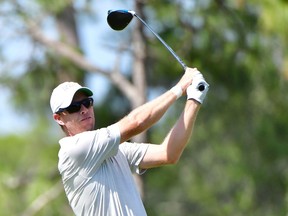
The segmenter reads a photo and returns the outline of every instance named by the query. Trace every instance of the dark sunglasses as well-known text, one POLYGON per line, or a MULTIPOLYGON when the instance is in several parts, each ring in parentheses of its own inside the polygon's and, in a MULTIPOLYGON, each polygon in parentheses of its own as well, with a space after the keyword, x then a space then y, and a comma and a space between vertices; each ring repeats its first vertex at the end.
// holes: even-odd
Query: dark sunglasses
POLYGON ((86 99, 76 102, 71 103, 68 107, 64 108, 60 108, 58 112, 56 113, 60 113, 64 111, 67 111, 69 114, 79 112, 81 108, 82 104, 83 105, 87 108, 88 108, 93 105, 93 98, 86 98, 86 99))

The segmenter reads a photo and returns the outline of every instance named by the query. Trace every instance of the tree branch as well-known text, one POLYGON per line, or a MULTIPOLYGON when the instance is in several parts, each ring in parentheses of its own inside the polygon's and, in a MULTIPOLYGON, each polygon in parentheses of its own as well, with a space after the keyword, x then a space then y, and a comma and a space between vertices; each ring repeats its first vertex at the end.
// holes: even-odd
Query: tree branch
POLYGON ((53 200, 57 198, 63 191, 62 181, 58 181, 55 185, 35 199, 31 204, 21 215, 22 216, 31 216, 36 215, 36 213, 40 211, 43 207, 53 200))
POLYGON ((46 37, 45 35, 34 22, 30 20, 26 20, 27 24, 27 28, 29 33, 33 39, 39 42, 43 45, 55 51, 59 55, 68 59, 83 69, 92 73, 98 73, 108 78, 113 84, 119 88, 122 92, 129 100, 134 101, 139 99, 139 91, 135 85, 130 82, 120 73, 116 71, 110 72, 97 67, 89 62, 79 53, 70 47, 63 43, 58 41, 52 40, 46 37))

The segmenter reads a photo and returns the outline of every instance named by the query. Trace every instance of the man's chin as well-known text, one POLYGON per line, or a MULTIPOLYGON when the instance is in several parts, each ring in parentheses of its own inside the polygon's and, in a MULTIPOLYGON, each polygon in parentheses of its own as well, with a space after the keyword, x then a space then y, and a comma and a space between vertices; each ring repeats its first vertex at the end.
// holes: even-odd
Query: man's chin
POLYGON ((90 131, 94 130, 94 122, 89 123, 91 124, 86 124, 85 127, 86 131, 90 131))
POLYGON ((83 131, 89 131, 94 130, 94 122, 93 118, 88 118, 81 120, 81 122, 79 122, 81 125, 81 129, 82 127, 83 131))

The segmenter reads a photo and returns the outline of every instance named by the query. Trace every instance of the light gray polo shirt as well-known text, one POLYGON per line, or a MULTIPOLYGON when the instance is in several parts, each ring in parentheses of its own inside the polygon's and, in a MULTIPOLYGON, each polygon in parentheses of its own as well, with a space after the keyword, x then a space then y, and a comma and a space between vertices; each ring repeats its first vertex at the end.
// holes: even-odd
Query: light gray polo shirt
POLYGON ((140 195, 138 191, 131 172, 136 172, 140 174, 138 166, 143 158, 149 145, 145 144, 128 143, 128 142, 119 145, 120 139, 120 134, 119 129, 116 124, 109 127, 97 130, 84 132, 71 137, 65 137, 59 141, 61 147, 58 155, 59 159, 58 168, 60 172, 67 197, 74 212, 77 216, 142 216, 146 215, 146 213, 140 195))

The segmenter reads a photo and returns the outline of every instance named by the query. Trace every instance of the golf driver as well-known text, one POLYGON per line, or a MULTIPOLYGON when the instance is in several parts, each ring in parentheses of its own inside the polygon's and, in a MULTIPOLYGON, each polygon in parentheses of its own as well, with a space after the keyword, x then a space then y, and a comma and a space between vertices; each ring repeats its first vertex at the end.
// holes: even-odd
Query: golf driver
MULTIPOLYGON (((120 31, 124 29, 130 23, 134 16, 138 18, 157 38, 175 58, 181 65, 185 71, 187 67, 183 61, 180 58, 166 42, 155 32, 154 31, 146 22, 137 15, 135 11, 129 10, 109 10, 108 12, 107 21, 110 27, 114 30, 120 31)), ((197 88, 201 91, 205 90, 205 85, 201 85, 197 88)))

